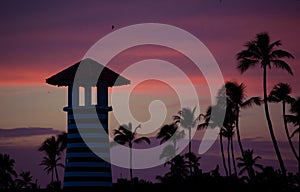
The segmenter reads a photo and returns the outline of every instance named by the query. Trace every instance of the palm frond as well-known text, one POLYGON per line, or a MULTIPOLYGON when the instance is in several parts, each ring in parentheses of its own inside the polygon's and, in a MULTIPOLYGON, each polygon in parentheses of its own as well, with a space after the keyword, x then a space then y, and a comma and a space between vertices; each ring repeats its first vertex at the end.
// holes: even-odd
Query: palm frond
POLYGON ((130 138, 131 136, 132 138, 132 134, 131 127, 126 125, 123 125, 119 127, 118 130, 122 132, 123 132, 123 134, 130 138))
POLYGON ((150 139, 147 137, 141 137, 134 140, 135 143, 140 143, 144 141, 145 142, 149 144, 151 143, 150 139))
POLYGON ((128 138, 124 135, 116 135, 114 138, 114 140, 118 143, 122 145, 126 144, 128 142, 128 138))
MULTIPOLYGON (((274 50, 273 49, 276 45, 277 47, 282 45, 281 41, 279 40, 276 41, 270 44, 269 49, 270 50, 274 50)), ((273 51, 273 52, 274 52, 275 51, 273 51)))
POLYGON ((273 59, 275 60, 270 60, 271 64, 272 62, 273 64, 276 68, 280 68, 284 70, 285 70, 292 75, 293 75, 292 69, 290 67, 285 61, 278 59, 273 59))
POLYGON ((268 101, 273 103, 277 103, 281 101, 281 100, 272 93, 270 93, 270 94, 267 98, 268 101))
POLYGON ((260 156, 256 156, 253 160, 255 162, 260 159, 262 158, 260 156))
POLYGON ((166 158, 166 159, 167 164, 166 162, 167 165, 169 160, 173 157, 174 157, 176 151, 175 150, 173 146, 171 145, 167 145, 163 150, 159 158, 162 159, 162 158, 166 158))
POLYGON ((290 104, 295 102, 296 100, 296 99, 288 95, 285 99, 286 99, 286 102, 290 104))
POLYGON ((300 127, 296 129, 296 131, 295 129, 291 135, 291 137, 295 137, 293 136, 300 131, 300 127))
POLYGON ((291 123, 295 126, 297 126, 299 122, 298 117, 295 115, 286 115, 285 117, 288 123, 291 123))
POLYGON ((276 50, 272 51, 271 55, 270 56, 271 59, 284 58, 294 59, 294 56, 290 53, 286 51, 282 50, 278 49, 280 50, 276 50))
POLYGON ((241 105, 242 108, 252 107, 254 105, 252 104, 261 105, 262 101, 263 100, 259 97, 251 97, 251 98, 243 102, 241 105))
POLYGON ((239 175, 242 175, 247 169, 248 168, 244 167, 240 170, 239 175))
POLYGON ((251 67, 253 67, 260 61, 255 59, 242 58, 241 60, 240 58, 237 68, 241 73, 243 73, 249 69, 251 67))
POLYGON ((201 130, 206 129, 209 125, 209 123, 207 122, 203 123, 202 123, 198 125, 197 126, 197 130, 201 130))

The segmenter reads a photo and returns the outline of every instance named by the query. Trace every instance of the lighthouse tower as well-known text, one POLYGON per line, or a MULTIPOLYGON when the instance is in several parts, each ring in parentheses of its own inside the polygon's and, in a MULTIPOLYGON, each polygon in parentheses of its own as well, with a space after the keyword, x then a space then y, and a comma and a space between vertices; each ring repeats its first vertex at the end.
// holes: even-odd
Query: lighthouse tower
POLYGON ((128 85, 130 81, 104 66, 91 59, 87 58, 56 74, 45 80, 47 84, 58 86, 64 86, 68 87, 68 105, 63 110, 67 112, 67 132, 68 134, 64 178, 63 189, 69 191, 79 190, 86 191, 109 190, 112 185, 110 158, 108 128, 108 112, 112 111, 112 107, 108 105, 108 88, 114 86, 128 85), (96 103, 92 103, 92 88, 96 93, 96 103), (80 89, 84 94, 84 98, 80 98, 80 89), (96 76, 96 82, 94 80, 96 76))

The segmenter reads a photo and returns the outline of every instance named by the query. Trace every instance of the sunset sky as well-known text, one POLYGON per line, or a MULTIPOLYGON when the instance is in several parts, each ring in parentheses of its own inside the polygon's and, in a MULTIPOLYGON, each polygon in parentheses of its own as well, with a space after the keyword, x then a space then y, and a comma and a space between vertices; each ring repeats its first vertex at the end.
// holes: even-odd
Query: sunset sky
MULTIPOLYGON (((156 1, 70 1, 42 1, 2 1, 0 5, 0 59, 0 152, 10 154, 16 161, 17 170, 31 169, 33 174, 44 186, 46 176, 38 166, 42 155, 35 151, 41 142, 49 136, 66 130, 66 114, 62 109, 67 103, 67 97, 66 88, 59 88, 45 84, 45 79, 58 72, 81 60, 90 47, 101 38, 112 32, 112 24, 116 30, 130 25, 142 23, 162 23, 172 25, 187 31, 192 34, 205 44, 215 58, 226 81, 244 82, 247 86, 247 96, 262 96, 262 75, 261 70, 257 68, 251 69, 242 76, 236 68, 237 64, 235 56, 243 47, 245 42, 254 38, 257 33, 268 32, 272 41, 281 40, 283 45, 281 48, 290 51, 296 58, 292 60, 287 60, 295 75, 291 76, 279 69, 270 70, 268 76, 268 91, 278 82, 288 83, 293 87, 292 96, 300 96, 300 83, 298 75, 300 71, 300 27, 299 23, 300 13, 300 0, 263 0, 242 1, 232 0, 209 0, 201 1, 197 0, 185 1, 176 0, 156 1), (35 159, 22 161, 22 152, 30 153, 35 159), (15 128, 29 128, 24 130, 15 128)), ((145 59, 159 59, 168 61, 179 67, 189 76, 200 98, 201 107, 200 111, 204 113, 209 103, 209 94, 205 78, 195 70, 193 63, 181 54, 168 48, 156 46, 140 46, 131 48, 113 58, 108 66, 113 70, 120 73, 131 65, 145 59)), ((160 82, 148 81, 137 86, 132 94, 131 107, 133 115, 140 121, 145 121, 149 119, 148 104, 155 99, 159 99, 165 102, 168 112, 166 122, 171 122, 171 116, 179 110, 177 97, 171 88, 160 82)), ((265 162, 272 164, 275 158, 267 129, 262 106, 242 111, 241 116, 241 135, 250 143, 245 146, 253 147, 255 152, 265 158, 265 162), (263 145, 265 150, 260 150, 263 145)), ((270 109, 276 134, 282 148, 284 157, 289 171, 295 171, 296 164, 290 152, 286 147, 286 138, 283 129, 280 104, 271 104, 270 109)), ((180 84, 181 79, 170 75, 165 78, 172 78, 173 84, 180 84)), ((136 74, 125 77, 133 81, 137 79, 144 74, 136 74)), ((112 117, 110 121, 111 129, 117 128, 118 124, 112 117)), ((115 88, 121 94, 128 88, 124 87, 115 88)), ((202 157, 203 165, 209 166, 202 157)), ((218 146, 214 146, 212 150, 218 151, 218 146)))

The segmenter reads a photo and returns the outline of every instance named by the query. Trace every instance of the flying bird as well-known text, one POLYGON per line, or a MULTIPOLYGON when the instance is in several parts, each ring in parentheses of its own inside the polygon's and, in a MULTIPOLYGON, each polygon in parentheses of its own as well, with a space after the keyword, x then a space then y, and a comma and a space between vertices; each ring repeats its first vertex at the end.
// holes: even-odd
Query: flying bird
POLYGON ((113 24, 111 28, 113 29, 111 30, 114 30, 115 26, 113 24))

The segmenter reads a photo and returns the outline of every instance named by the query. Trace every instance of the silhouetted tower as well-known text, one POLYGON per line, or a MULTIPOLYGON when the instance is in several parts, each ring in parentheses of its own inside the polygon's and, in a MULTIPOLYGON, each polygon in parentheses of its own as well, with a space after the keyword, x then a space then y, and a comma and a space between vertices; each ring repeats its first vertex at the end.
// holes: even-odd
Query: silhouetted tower
POLYGON ((85 59, 64 70, 52 76, 45 81, 49 84, 59 86, 68 86, 68 106, 63 108, 67 113, 68 135, 64 179, 63 189, 88 191, 111 188, 112 184, 110 157, 108 130, 108 112, 112 111, 112 107, 108 105, 108 87, 125 85, 130 83, 130 81, 111 70, 91 59, 85 59), (84 106, 78 105, 83 98, 79 98, 80 88, 84 93, 84 106), (97 103, 92 104, 92 88, 97 94, 97 103), (80 64, 80 70, 78 70, 80 64))

